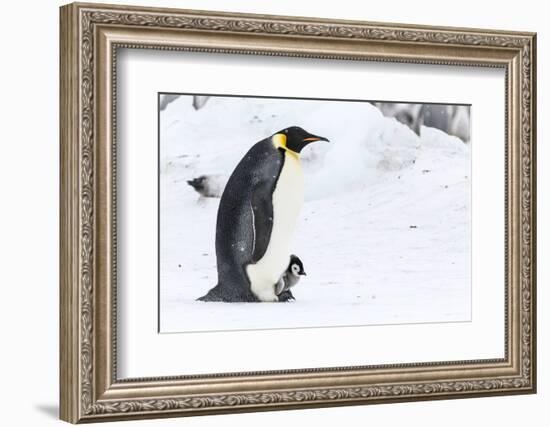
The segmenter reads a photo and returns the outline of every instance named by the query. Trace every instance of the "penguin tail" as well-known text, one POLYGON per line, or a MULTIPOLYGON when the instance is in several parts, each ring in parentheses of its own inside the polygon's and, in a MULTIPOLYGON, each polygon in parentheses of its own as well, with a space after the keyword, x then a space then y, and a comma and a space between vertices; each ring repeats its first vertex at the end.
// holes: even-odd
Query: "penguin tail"
POLYGON ((208 291, 204 296, 197 298, 197 301, 210 302, 257 302, 259 301, 252 292, 245 292, 239 291, 235 288, 229 288, 226 286, 224 287, 218 284, 208 291))
POLYGON ((209 290, 206 294, 201 297, 197 298, 197 301, 210 302, 224 302, 225 300, 222 296, 221 291, 220 293, 219 285, 216 285, 215 287, 209 290))

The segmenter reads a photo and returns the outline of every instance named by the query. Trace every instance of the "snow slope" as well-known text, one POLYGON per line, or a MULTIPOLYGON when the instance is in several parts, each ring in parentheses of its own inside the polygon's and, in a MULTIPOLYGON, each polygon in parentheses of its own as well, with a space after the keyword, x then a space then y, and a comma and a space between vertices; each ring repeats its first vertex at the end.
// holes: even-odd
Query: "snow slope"
POLYGON ((213 97, 199 110, 193 109, 191 96, 181 96, 161 111, 160 136, 160 332, 259 329, 431 322, 470 321, 470 148, 457 138, 431 128, 422 128, 421 138, 392 118, 386 118, 371 104, 360 102, 349 102, 213 97), (206 303, 194 301, 216 283, 215 222, 219 199, 201 198, 185 181, 204 174, 229 176, 236 164, 253 143, 291 125, 298 125, 313 133, 327 137, 331 143, 315 143, 303 151, 302 160, 305 174, 306 198, 291 251, 301 257, 308 275, 292 290, 297 300, 290 303, 206 303))

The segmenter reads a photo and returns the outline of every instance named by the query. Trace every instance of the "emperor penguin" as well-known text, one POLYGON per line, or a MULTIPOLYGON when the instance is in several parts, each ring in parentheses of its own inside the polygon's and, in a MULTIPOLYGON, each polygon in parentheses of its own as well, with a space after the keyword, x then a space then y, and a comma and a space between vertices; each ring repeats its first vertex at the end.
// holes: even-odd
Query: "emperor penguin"
POLYGON ((187 183, 197 191, 201 197, 210 198, 216 198, 220 197, 223 192, 226 182, 226 178, 221 175, 202 175, 198 177, 191 180, 187 180, 187 183))
POLYGON ((293 126, 282 130, 254 144, 241 160, 232 173, 221 196, 217 217, 215 245, 216 250, 218 282, 208 293, 197 300, 204 301, 243 302, 277 302, 279 298, 275 291, 275 286, 288 266, 289 258, 289 247, 304 197, 304 183, 300 160, 300 154, 303 148, 316 141, 329 141, 325 137, 314 135, 297 126, 293 126))

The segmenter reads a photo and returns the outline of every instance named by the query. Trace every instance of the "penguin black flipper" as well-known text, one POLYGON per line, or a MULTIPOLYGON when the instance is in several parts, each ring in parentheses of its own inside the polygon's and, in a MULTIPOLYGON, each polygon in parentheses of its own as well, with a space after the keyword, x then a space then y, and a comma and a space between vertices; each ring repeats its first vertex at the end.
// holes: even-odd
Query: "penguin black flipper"
POLYGON ((275 285, 275 293, 276 295, 280 295, 283 291, 285 286, 285 282, 283 277, 281 277, 277 283, 275 285))
POLYGON ((254 233, 253 240, 252 264, 258 262, 264 255, 267 249, 270 240, 273 227, 273 208, 271 200, 271 196, 274 190, 274 182, 264 181, 258 184, 253 190, 251 198, 251 205, 253 217, 253 229, 254 233))

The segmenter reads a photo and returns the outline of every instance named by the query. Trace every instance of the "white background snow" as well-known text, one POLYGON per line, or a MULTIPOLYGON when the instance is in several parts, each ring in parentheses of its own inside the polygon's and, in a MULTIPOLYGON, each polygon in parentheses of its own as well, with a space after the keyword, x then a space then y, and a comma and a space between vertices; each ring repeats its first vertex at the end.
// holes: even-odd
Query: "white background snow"
POLYGON ((379 110, 367 102, 357 102, 213 97, 199 110, 193 109, 191 96, 181 96, 160 113, 160 332, 175 332, 340 326, 432 322, 470 321, 471 308, 470 269, 470 147, 459 139, 432 128, 422 127, 420 137, 394 119, 383 117, 379 110), (216 284, 215 224, 219 198, 201 198, 185 181, 205 174, 228 176, 252 144, 290 125, 301 126, 309 132, 329 138, 331 142, 313 144, 302 151, 302 162, 305 174, 306 198, 290 250, 301 257, 308 275, 292 290, 297 301, 287 303, 206 303, 194 301, 216 284))

